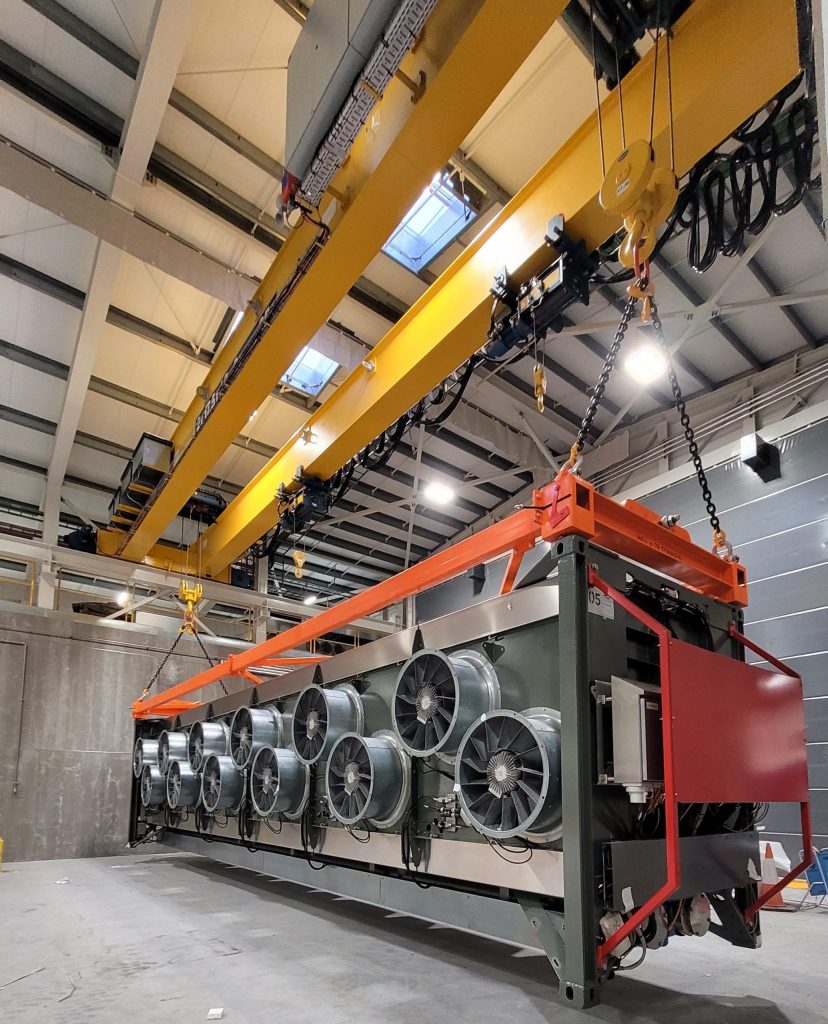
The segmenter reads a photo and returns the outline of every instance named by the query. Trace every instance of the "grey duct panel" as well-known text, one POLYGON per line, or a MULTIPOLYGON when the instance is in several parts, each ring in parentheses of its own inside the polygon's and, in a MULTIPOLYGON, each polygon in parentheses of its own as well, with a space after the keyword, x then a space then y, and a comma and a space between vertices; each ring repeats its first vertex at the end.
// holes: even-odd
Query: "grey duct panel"
POLYGON ((351 88, 397 5, 397 0, 317 0, 311 8, 288 62, 286 130, 286 167, 299 178, 304 175, 319 145, 331 127, 351 88))
MULTIPOLYGON (((782 478, 767 484, 736 458, 707 472, 722 523, 748 571, 748 579, 762 581, 748 584, 750 604, 745 613, 747 635, 756 643, 787 662, 802 676, 805 701, 806 732, 809 754, 813 830, 816 836, 828 836, 828 767, 828 611, 825 595, 828 591, 828 421, 823 421, 778 441, 782 478)), ((705 519, 697 480, 689 478, 646 497, 642 502, 659 513, 678 512, 696 540, 707 547, 711 528, 705 519)), ((797 857, 801 845, 799 811, 795 805, 772 805, 765 823, 768 833, 781 838, 790 857, 797 857)), ((746 660, 755 663, 761 659, 748 650, 746 660)))

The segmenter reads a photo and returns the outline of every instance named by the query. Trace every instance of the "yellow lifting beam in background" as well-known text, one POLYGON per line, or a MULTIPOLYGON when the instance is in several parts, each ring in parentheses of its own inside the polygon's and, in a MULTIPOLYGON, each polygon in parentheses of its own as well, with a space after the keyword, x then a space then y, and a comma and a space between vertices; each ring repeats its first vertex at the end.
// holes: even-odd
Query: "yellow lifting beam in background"
MULTIPOLYGON (((566 0, 440 0, 413 52, 405 57, 401 70, 414 82, 424 73, 426 88, 414 103, 409 89, 399 80, 392 80, 323 200, 320 212, 332 230, 328 241, 287 300, 255 350, 196 434, 196 421, 257 320, 250 307, 223 348, 172 437, 175 464, 169 479, 154 492, 151 506, 131 532, 99 531, 98 551, 137 561, 143 559, 296 357, 324 323, 397 226, 400 219, 478 121, 566 6, 566 0), (328 218, 333 195, 338 197, 332 217, 328 218)), ((289 279, 319 230, 307 220, 289 237, 251 303, 263 309, 289 279)))
MULTIPOLYGON (((602 181, 597 119, 594 114, 481 233, 373 349, 370 368, 359 366, 203 534, 191 554, 212 575, 237 558, 278 520, 275 496, 281 483, 290 486, 300 465, 306 475, 327 479, 469 357, 485 340, 491 301, 489 290, 494 275, 503 265, 520 279, 549 259, 543 236, 549 218, 563 212, 569 233, 594 249, 621 226, 601 209, 597 199, 602 181)), ((672 48, 673 107, 677 174, 683 175, 799 73, 795 0, 697 0, 677 25, 672 48)), ((628 137, 648 132, 653 75, 651 51, 623 81, 623 101, 628 137)), ((666 81, 660 80, 655 115, 654 149, 667 162, 669 145, 666 81)), ((603 105, 606 152, 621 150, 617 96, 610 96, 603 105)), ((470 63, 485 63, 480 53, 470 63)))

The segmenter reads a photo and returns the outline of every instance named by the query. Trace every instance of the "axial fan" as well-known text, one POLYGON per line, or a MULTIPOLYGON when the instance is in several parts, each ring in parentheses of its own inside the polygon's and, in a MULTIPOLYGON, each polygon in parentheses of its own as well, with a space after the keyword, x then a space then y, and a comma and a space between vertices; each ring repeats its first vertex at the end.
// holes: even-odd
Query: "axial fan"
POLYGON ((553 839, 560 832, 561 810, 560 720, 556 712, 545 709, 531 709, 521 714, 507 709, 482 716, 464 736, 457 754, 456 779, 462 809, 469 822, 485 836, 500 839, 516 837, 553 839))
POLYGON ((177 811, 197 806, 199 802, 201 793, 201 776, 191 768, 188 762, 175 760, 171 762, 166 779, 166 791, 167 803, 170 809, 177 811))
POLYGON ((234 810, 240 806, 244 793, 244 778, 230 756, 211 754, 205 759, 202 777, 201 793, 204 810, 211 814, 219 810, 234 810))
POLYGON ((281 814, 294 819, 301 813, 307 801, 309 786, 309 769, 292 750, 263 745, 257 752, 253 761, 250 779, 250 791, 255 812, 259 817, 268 818, 281 814))
POLYGON ((266 746, 281 747, 284 742, 284 725, 281 713, 275 708, 260 709, 240 707, 235 714, 230 727, 230 753, 238 768, 244 768, 250 764, 260 749, 266 746))
POLYGON ((329 690, 314 684, 304 689, 300 694, 294 710, 292 728, 294 748, 300 760, 309 765, 325 758, 338 738, 345 732, 361 732, 363 727, 363 713, 361 700, 356 690, 349 683, 329 690))
POLYGON ((188 749, 188 737, 186 733, 168 730, 163 730, 158 739, 158 748, 157 767, 165 777, 173 760, 186 760, 188 749))
POLYGON ((135 777, 139 779, 141 778, 144 765, 148 764, 157 766, 158 760, 158 740, 145 738, 137 738, 133 752, 133 769, 135 777))
POLYGON ((334 817, 347 826, 366 820, 380 828, 389 827, 398 821, 408 806, 410 795, 410 761, 397 737, 387 729, 363 738, 355 733, 346 733, 338 739, 331 750, 326 773, 329 808, 334 817))
POLYGON ((228 744, 229 730, 224 722, 196 722, 190 731, 188 742, 188 757, 191 768, 196 772, 201 771, 207 756, 211 754, 224 755, 228 754, 228 744))
POLYGON ((403 667, 398 676, 393 705, 393 725, 406 750, 413 756, 426 757, 438 753, 453 757, 465 732, 476 718, 500 706, 499 685, 494 667, 483 655, 469 649, 446 654, 440 651, 423 649, 414 654, 403 667))
POLYGON ((164 776, 157 766, 149 764, 145 764, 142 771, 140 789, 141 805, 148 810, 156 810, 163 806, 165 795, 165 781, 164 776))

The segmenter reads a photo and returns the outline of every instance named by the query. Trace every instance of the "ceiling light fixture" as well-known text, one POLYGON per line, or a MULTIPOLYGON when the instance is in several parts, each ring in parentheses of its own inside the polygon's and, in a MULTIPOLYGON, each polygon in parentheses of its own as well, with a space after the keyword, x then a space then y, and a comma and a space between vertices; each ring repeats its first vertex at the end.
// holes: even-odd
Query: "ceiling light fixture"
POLYGON ((424 498, 430 503, 436 505, 446 505, 454 499, 455 495, 454 489, 444 483, 437 481, 431 481, 425 487, 423 493, 424 498))
POLYGON ((122 590, 117 594, 115 599, 117 604, 122 608, 124 608, 129 604, 130 596, 128 590, 122 590))
POLYGON ((663 353, 656 344, 649 342, 644 342, 631 351, 624 361, 624 368, 627 374, 640 384, 646 386, 667 373, 667 361, 663 353))
POLYGON ((315 605, 319 599, 317 594, 312 594, 307 595, 303 600, 303 604, 310 606, 315 605))

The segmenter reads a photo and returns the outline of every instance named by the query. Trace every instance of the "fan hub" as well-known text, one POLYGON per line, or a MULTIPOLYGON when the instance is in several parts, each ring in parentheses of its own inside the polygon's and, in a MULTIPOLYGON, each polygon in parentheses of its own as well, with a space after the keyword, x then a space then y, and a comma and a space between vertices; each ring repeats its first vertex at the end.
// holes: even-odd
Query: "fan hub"
POLYGON ((517 788, 520 776, 520 763, 514 754, 509 751, 498 751, 489 759, 486 769, 489 793, 498 798, 512 792, 517 788))
POLYGON ((346 765, 344 773, 344 779, 345 791, 350 795, 354 794, 359 789, 360 769, 356 762, 351 761, 346 765))
POLYGON ((275 785, 274 774, 271 766, 266 766, 262 773, 261 786, 263 792, 269 794, 276 788, 275 785))
POLYGON ((320 728, 319 711, 313 710, 308 713, 306 725, 306 729, 308 737, 314 737, 320 728))
POLYGON ((434 718, 438 711, 442 703, 442 699, 436 687, 431 684, 425 684, 418 692, 415 699, 418 721, 424 723, 434 718))

